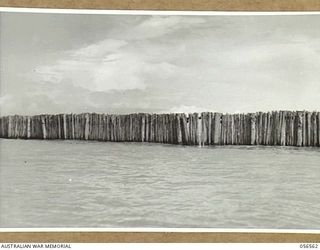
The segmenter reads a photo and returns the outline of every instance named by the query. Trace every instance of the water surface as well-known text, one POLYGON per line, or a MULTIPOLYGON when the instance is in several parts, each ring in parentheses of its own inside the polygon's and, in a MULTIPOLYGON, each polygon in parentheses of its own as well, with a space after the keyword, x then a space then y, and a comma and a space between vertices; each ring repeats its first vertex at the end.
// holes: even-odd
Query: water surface
POLYGON ((0 139, 0 227, 85 227, 122 228, 126 227, 205 228, 227 228, 320 229, 320 148, 312 148, 226 146, 222 147, 194 147, 156 144, 71 141, 14 140, 0 139))

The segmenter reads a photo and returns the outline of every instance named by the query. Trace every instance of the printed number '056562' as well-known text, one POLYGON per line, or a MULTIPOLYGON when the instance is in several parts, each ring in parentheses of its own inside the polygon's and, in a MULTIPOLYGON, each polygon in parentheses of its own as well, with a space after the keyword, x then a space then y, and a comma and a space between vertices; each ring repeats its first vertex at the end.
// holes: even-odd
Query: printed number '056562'
POLYGON ((318 244, 300 244, 300 248, 307 249, 318 249, 318 244))

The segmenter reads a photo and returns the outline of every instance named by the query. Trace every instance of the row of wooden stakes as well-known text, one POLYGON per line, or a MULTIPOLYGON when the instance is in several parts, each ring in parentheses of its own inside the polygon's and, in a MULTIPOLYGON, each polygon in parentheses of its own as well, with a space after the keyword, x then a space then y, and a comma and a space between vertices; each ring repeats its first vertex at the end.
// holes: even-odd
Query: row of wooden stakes
POLYGON ((149 114, 141 113, 125 115, 113 115, 92 113, 24 116, 19 115, 0 117, 0 138, 40 139, 59 139, 92 140, 119 142, 148 142, 190 145, 269 145, 292 146, 320 146, 320 112, 294 111, 274 111, 272 112, 262 112, 243 114, 226 114, 209 112, 186 114, 182 113, 160 114, 149 114))

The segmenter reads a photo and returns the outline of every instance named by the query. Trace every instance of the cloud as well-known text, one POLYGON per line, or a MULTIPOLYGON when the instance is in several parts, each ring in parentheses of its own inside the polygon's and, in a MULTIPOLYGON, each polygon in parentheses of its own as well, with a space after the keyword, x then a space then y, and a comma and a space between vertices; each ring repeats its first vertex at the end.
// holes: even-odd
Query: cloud
POLYGON ((33 80, 44 83, 60 84, 69 81, 76 86, 92 91, 100 91, 105 92, 115 90, 146 89, 152 82, 167 79, 177 72, 177 66, 167 61, 166 58, 161 57, 165 52, 169 52, 174 59, 177 55, 174 51, 176 46, 170 47, 166 47, 167 51, 159 45, 161 52, 159 54, 159 48, 153 44, 152 46, 143 40, 141 43, 146 45, 143 52, 141 48, 135 50, 135 43, 122 40, 110 39, 106 39, 89 45, 65 52, 61 56, 62 58, 50 64, 42 65, 37 66, 30 75, 33 80), (158 53, 158 57, 154 56, 158 53))
MULTIPOLYGON (((201 37, 201 41, 192 37, 186 40, 177 36, 167 42, 163 42, 159 39, 150 41, 151 37, 164 36, 180 28, 170 26, 183 22, 179 18, 167 18, 158 17, 148 19, 133 29, 140 30, 137 35, 126 39, 106 39, 64 53, 61 59, 51 64, 39 66, 36 70, 38 81, 48 83, 57 84, 57 88, 62 88, 66 81, 89 92, 99 92, 112 93, 122 100, 107 104, 118 110, 131 110, 134 106, 138 110, 143 110, 152 107, 156 110, 163 110, 171 112, 196 112, 214 110, 226 112, 243 111, 257 109, 262 110, 277 109, 290 106, 299 108, 308 95, 312 95, 310 88, 301 90, 296 83, 304 83, 307 79, 309 85, 315 81, 316 74, 315 67, 320 64, 317 51, 318 44, 302 37, 287 42, 260 38, 241 44, 236 44, 229 42, 215 44, 215 33, 207 31, 207 36, 201 37), (117 93, 130 93, 131 97, 121 98, 117 93), (144 96, 138 95, 128 90, 138 90, 144 92, 144 96), (147 39, 143 39, 139 33, 144 28, 147 39), (274 99, 271 103, 260 105, 263 99, 269 100, 274 99), (153 31, 147 32, 152 27, 156 30, 152 36, 153 31), (295 100, 301 100, 299 104, 294 104, 295 100)), ((94 110, 102 108, 107 103, 90 101, 86 98, 81 99, 94 110)), ((187 24, 201 24, 201 19, 197 21, 193 20, 187 24)), ((182 29, 187 29, 185 24, 176 25, 182 29)))
POLYGON ((140 67, 144 65, 140 58, 120 50, 122 48, 127 44, 123 41, 107 39, 79 49, 67 52, 62 55, 65 59, 61 59, 50 65, 41 65, 36 68, 32 77, 39 82, 42 82, 58 84, 63 82, 66 80, 70 80, 74 85, 93 91, 107 91, 114 90, 137 89, 144 89, 145 87, 143 80, 139 76, 140 67))
POLYGON ((153 38, 162 37, 165 35, 174 33, 178 31, 192 28, 201 27, 206 21, 204 18, 198 17, 171 16, 153 16, 148 18, 144 21, 135 27, 133 31, 129 33, 135 39, 139 39, 143 37, 145 39, 149 39, 153 38))
POLYGON ((129 26, 117 32, 112 33, 111 37, 71 50, 61 53, 59 60, 51 63, 37 66, 31 74, 32 79, 39 82, 50 83, 59 83, 67 79, 77 86, 93 91, 127 90, 128 89, 145 89, 147 85, 146 76, 150 76, 154 79, 158 77, 166 80, 173 72, 175 66, 167 60, 177 59, 177 52, 185 49, 184 46, 169 43, 162 45, 158 42, 151 42, 147 39, 159 38, 163 38, 164 36, 178 31, 187 30, 205 23, 205 19, 197 17, 169 16, 152 16, 144 18, 139 24, 133 26, 129 26))
POLYGON ((12 95, 8 94, 5 95, 0 97, 0 106, 2 106, 8 104, 12 99, 12 95))
POLYGON ((95 58, 99 59, 108 55, 108 54, 118 50, 127 44, 128 43, 122 40, 111 39, 107 39, 98 42, 81 48, 75 51, 71 51, 71 57, 73 57, 77 59, 84 59, 82 58, 91 59, 95 59, 95 58))
MULTIPOLYGON (((72 19, 72 25, 64 24, 65 30, 64 38, 69 38, 69 46, 56 50, 46 46, 35 53, 21 53, 16 57, 14 48, 7 47, 8 60, 11 64, 10 82, 4 90, 14 97, 6 100, 6 107, 11 107, 11 111, 30 112, 34 113, 81 112, 87 111, 94 112, 122 113, 143 112, 197 112, 208 111, 231 112, 238 111, 242 112, 278 109, 298 109, 318 107, 318 94, 320 90, 319 77, 320 53, 319 36, 312 37, 311 31, 317 32, 309 27, 308 35, 304 33, 305 28, 294 25, 290 26, 291 21, 287 19, 288 25, 284 25, 278 17, 224 17, 148 16, 101 16, 94 22, 99 23, 99 29, 90 25, 90 40, 72 29, 76 21, 72 19), (17 78, 16 63, 28 69, 28 78, 17 78), (20 54, 25 56, 22 61, 20 54), (32 66, 28 67, 29 61, 32 66)), ((56 42, 64 44, 64 39, 58 37, 56 42)), ((39 37, 47 37, 39 32, 39 37)), ((28 45, 26 36, 24 44, 28 45)))

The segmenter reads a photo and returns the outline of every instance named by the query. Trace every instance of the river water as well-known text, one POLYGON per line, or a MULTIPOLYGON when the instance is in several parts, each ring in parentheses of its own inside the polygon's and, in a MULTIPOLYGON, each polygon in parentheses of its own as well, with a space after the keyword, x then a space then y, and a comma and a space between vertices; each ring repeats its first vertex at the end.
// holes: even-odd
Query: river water
POLYGON ((0 228, 17 227, 73 227, 126 228, 144 227, 157 228, 227 228, 274 229, 320 229, 320 148, 265 147, 241 146, 201 147, 136 143, 118 143, 75 141, 66 141, 16 140, 0 139, 0 228))

